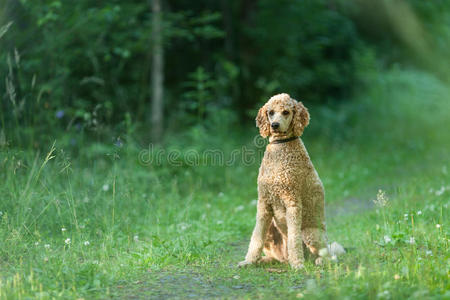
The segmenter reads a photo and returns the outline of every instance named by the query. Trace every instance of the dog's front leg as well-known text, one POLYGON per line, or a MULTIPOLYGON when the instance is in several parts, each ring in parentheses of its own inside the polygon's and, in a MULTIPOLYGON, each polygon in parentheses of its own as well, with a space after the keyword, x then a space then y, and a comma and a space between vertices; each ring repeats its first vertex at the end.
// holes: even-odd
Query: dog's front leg
POLYGON ((287 207, 286 212, 286 219, 288 232, 287 236, 288 258, 289 263, 293 268, 298 269, 303 268, 304 259, 302 239, 301 232, 301 222, 302 216, 301 205, 297 204, 293 205, 287 207))
POLYGON ((259 203, 257 213, 256 220, 256 224, 254 229, 252 235, 247 254, 244 261, 241 262, 237 265, 240 267, 256 263, 261 259, 261 253, 263 248, 266 235, 269 226, 272 219, 272 215, 267 206, 259 203))

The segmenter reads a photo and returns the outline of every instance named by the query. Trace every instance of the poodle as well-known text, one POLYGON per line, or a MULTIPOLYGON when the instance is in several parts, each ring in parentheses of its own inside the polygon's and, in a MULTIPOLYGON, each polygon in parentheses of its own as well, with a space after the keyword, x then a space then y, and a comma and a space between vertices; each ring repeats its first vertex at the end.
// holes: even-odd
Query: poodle
POLYGON ((282 93, 274 96, 260 109, 256 118, 256 124, 263 138, 269 137, 269 143, 266 148, 259 171, 258 180, 258 197, 256 221, 245 260, 239 263, 240 267, 256 263, 275 261, 288 262, 295 269, 303 269, 304 259, 304 252, 313 258, 316 264, 321 264, 324 257, 329 254, 329 248, 327 242, 324 207, 324 187, 311 161, 307 151, 300 137, 311 120, 307 109, 302 103, 292 99, 288 94, 282 93), (263 249, 265 256, 260 257, 263 249))

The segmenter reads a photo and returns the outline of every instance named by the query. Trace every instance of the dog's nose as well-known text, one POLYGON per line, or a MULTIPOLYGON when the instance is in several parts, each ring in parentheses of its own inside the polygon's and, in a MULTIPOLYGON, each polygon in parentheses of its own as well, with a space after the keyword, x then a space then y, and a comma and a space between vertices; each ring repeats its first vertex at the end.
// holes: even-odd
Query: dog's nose
POLYGON ((272 128, 274 129, 278 129, 280 124, 277 122, 273 122, 271 125, 272 128))

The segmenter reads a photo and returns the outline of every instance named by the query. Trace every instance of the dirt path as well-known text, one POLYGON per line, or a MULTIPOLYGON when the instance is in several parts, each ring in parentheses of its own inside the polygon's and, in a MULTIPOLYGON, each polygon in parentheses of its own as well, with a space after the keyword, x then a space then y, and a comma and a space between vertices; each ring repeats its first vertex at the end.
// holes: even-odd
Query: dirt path
MULTIPOLYGON (((250 285, 240 284, 231 285, 223 280, 213 280, 208 277, 204 267, 199 267, 187 266, 182 270, 166 270, 150 272, 141 280, 124 286, 118 286, 118 290, 112 298, 115 299, 214 299, 226 297, 236 297, 247 294, 253 289, 250 285)), ((244 241, 231 244, 228 248, 227 258, 231 261, 238 261, 246 250, 248 241, 244 241)), ((236 266, 230 264, 230 269, 236 266)))
MULTIPOLYGON (((183 269, 167 269, 160 271, 150 272, 139 281, 121 286, 117 286, 117 292, 114 293, 113 299, 201 299, 234 298, 241 296, 249 295, 257 287, 240 283, 234 284, 225 281, 229 279, 220 280, 208 278, 208 272, 205 272, 205 267, 199 267, 187 266, 183 269)), ((338 217, 353 215, 373 208, 373 202, 366 200, 361 200, 354 198, 350 198, 341 202, 331 204, 326 206, 327 219, 340 218, 338 217)), ((248 244, 248 240, 243 240, 231 244, 223 250, 227 259, 230 263, 229 268, 235 268, 235 263, 242 259, 245 254, 248 244)), ((272 269, 265 269, 265 272, 272 272, 277 271, 277 265, 272 269)))
POLYGON ((156 272, 150 274, 140 282, 135 282, 133 286, 129 286, 125 287, 124 291, 117 295, 117 299, 203 299, 223 297, 223 295, 229 295, 232 290, 225 286, 207 279, 202 275, 190 269, 180 271, 168 271, 168 270, 156 272))

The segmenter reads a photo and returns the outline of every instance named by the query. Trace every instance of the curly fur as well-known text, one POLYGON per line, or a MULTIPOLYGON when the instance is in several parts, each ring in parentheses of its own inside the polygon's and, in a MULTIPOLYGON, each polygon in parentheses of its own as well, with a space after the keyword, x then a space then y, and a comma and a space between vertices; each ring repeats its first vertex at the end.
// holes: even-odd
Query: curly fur
POLYGON ((302 103, 303 102, 297 102, 295 106, 295 114, 293 120, 293 132, 295 136, 300 136, 302 135, 305 128, 309 125, 310 117, 309 113, 307 109, 302 103))
MULTIPOLYGON (((304 247, 310 255, 316 259, 316 263, 322 262, 319 256, 319 250, 327 247, 327 243, 324 208, 324 190, 323 185, 311 161, 307 151, 300 138, 286 143, 268 143, 259 171, 258 180, 258 198, 256 223, 245 260, 238 265, 242 266, 260 262, 276 260, 282 262, 288 262, 293 268, 302 268, 304 261, 304 247), (263 249, 265 256, 261 257, 263 249)), ((274 96, 260 109, 256 118, 256 124, 259 128, 262 137, 269 137, 270 142, 295 136, 302 136, 304 129, 308 126, 310 117, 307 109, 302 103, 293 99, 287 94, 279 94, 274 96), (287 126, 283 131, 278 131, 272 128, 271 119, 287 126)))
POLYGON ((270 127, 267 115, 267 110, 265 105, 259 109, 256 119, 256 125, 259 129, 260 135, 264 138, 268 137, 270 134, 270 127))

